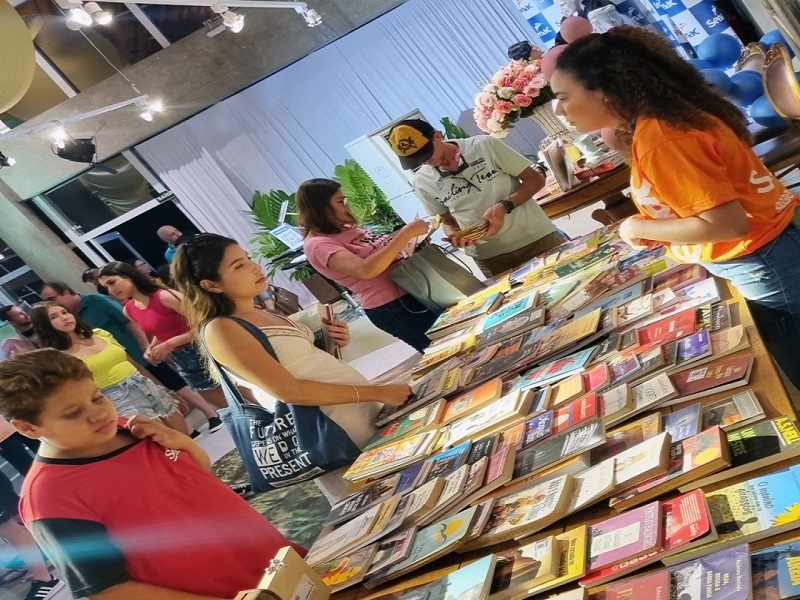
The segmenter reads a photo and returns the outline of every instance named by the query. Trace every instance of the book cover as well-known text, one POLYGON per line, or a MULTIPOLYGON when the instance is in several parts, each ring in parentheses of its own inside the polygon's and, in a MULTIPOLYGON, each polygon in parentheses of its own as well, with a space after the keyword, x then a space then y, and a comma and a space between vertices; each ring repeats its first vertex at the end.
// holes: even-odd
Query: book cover
POLYGON ((611 382, 612 385, 617 385, 633 378, 641 369, 641 365, 635 353, 630 352, 611 359, 608 364, 611 382))
POLYGON ((637 336, 639 345, 643 346, 653 343, 663 344, 689 336, 695 331, 695 310, 689 309, 650 324, 637 328, 637 336))
POLYGON ((471 547, 482 547, 531 534, 548 526, 563 516, 571 495, 573 484, 572 477, 565 475, 498 498, 495 503, 488 521, 479 539, 472 542, 471 547))
POLYGON ((753 472, 777 463, 800 455, 800 431, 795 423, 787 417, 783 416, 759 422, 726 433, 731 456, 731 466, 727 469, 692 481, 682 486, 680 491, 686 491, 708 485, 746 473, 753 472))
POLYGON ((366 577, 367 570, 373 559, 377 550, 377 545, 373 545, 326 562, 314 568, 324 583, 330 587, 330 592, 335 593, 359 583, 366 577))
POLYGON ((753 592, 753 598, 760 600, 790 600, 800 597, 800 542, 794 541, 751 553, 750 557, 753 592))
POLYGON ((463 465, 465 464, 470 451, 471 445, 471 441, 466 441, 459 445, 439 453, 425 460, 431 465, 423 482, 427 482, 438 477, 445 477, 459 469, 463 465))
POLYGON ((442 313, 426 332, 429 337, 433 338, 439 336, 446 330, 469 321, 475 320, 496 308, 503 299, 503 294, 498 292, 486 297, 471 297, 462 302, 455 305, 442 313))
POLYGON ((701 265, 695 264, 685 264, 676 269, 661 273, 653 276, 653 291, 660 291, 664 289, 670 289, 677 291, 689 285, 699 282, 707 277, 707 273, 701 265))
POLYGON ((753 478, 706 494, 710 514, 718 534, 717 541, 682 552, 663 560, 664 564, 670 565, 682 560, 690 560, 738 544, 755 541, 800 527, 800 466, 796 465, 791 467, 753 478))
POLYGON ((746 543, 669 568, 672 597, 683 600, 748 600, 752 597, 750 559, 749 549, 746 543))
POLYGON ((553 386, 552 397, 552 406, 556 408, 574 400, 584 394, 584 381, 581 373, 570 376, 553 386))
POLYGON ((572 495, 567 507, 567 514, 572 514, 590 505, 611 493, 616 483, 615 475, 616 467, 614 458, 602 461, 587 469, 573 476, 574 484, 572 495))
POLYGON ((411 549, 412 543, 417 530, 417 526, 412 526, 375 544, 376 550, 375 555, 367 570, 366 575, 368 577, 389 567, 406 558, 411 549))
MULTIPOLYGON (((444 477, 444 486, 438 499, 432 510, 429 514, 414 521, 418 526, 423 527, 437 520, 444 515, 449 507, 458 500, 462 493, 469 477, 471 467, 465 464, 457 470, 444 477)), ((481 463, 485 470, 485 462, 481 463)), ((411 520, 407 522, 411 525, 411 520)))
POLYGON ((377 431, 373 437, 362 450, 369 450, 390 443, 404 436, 408 436, 427 431, 437 426, 445 404, 445 399, 439 399, 428 405, 401 417, 377 431))
POLYGON ((750 347, 750 342, 745 329, 743 325, 737 325, 729 328, 710 333, 710 341, 712 349, 712 355, 714 359, 720 358, 746 348, 750 347))
POLYGON ((701 329, 681 339, 677 340, 676 368, 685 366, 711 355, 712 351, 710 336, 708 329, 701 329))
POLYGON ((754 359, 752 353, 715 360, 698 368, 691 368, 676 373, 670 377, 678 393, 678 397, 682 401, 697 398, 733 387, 744 385, 748 382, 754 359))
POLYGON ((628 384, 622 383, 601 393, 599 397, 600 407, 600 414, 606 423, 620 418, 629 412, 633 409, 633 398, 628 384))
POLYGON ((400 480, 400 474, 394 474, 374 482, 348 496, 333 506, 325 522, 324 526, 334 525, 354 517, 378 503, 388 499, 394 494, 400 480))
POLYGON ((535 291, 514 301, 507 303, 488 315, 479 320, 476 326, 476 334, 480 334, 500 325, 506 321, 516 317, 525 312, 530 310, 536 306, 538 301, 538 293, 535 291))
POLYGON ((437 522, 419 530, 414 538, 411 549, 407 558, 378 573, 367 581, 367 585, 373 587, 399 577, 428 563, 443 555, 452 551, 461 544, 468 531, 477 507, 471 507, 455 515, 437 522))
POLYGON ((730 452, 725 434, 717 427, 700 432, 696 435, 671 445, 669 453, 668 469, 665 473, 620 493, 611 499, 610 506, 616 510, 621 511, 656 497, 668 491, 676 489, 688 482, 721 470, 730 465, 730 452))
POLYGON ((631 387, 631 391, 633 398, 634 410, 640 410, 657 406, 678 396, 679 392, 677 388, 666 373, 662 373, 631 387))
POLYGON ((446 483, 444 477, 437 477, 421 485, 416 489, 411 491, 407 496, 408 500, 403 521, 403 525, 408 525, 415 524, 433 511, 444 489, 446 483))
POLYGON ((473 465, 482 458, 487 457, 487 458, 494 454, 497 450, 500 438, 500 431, 475 440, 472 444, 468 456, 467 454, 466 464, 473 465))
POLYGON ((553 332, 539 340, 539 343, 535 353, 536 358, 544 358, 572 345, 593 334, 597 331, 600 319, 600 308, 582 317, 574 319, 564 324, 553 332))
POLYGON ((496 559, 495 555, 490 555, 463 566, 432 582, 379 596, 378 600, 452 600, 456 599, 473 600, 487 600, 490 584, 495 566, 496 559))
POLYGON ((524 418, 530 410, 534 397, 533 391, 529 390, 524 392, 517 391, 506 395, 467 416, 463 417, 452 422, 446 437, 445 446, 461 443, 463 441, 490 432, 497 431, 515 420, 524 418))
POLYGON ((662 416, 660 412, 654 412, 634 421, 607 431, 605 444, 592 450, 592 460, 594 464, 616 455, 658 435, 662 430, 661 426, 662 416))
POLYGON ((640 281, 607 295, 600 299, 591 303, 575 312, 576 317, 582 316, 598 308, 604 310, 610 308, 619 306, 641 296, 645 291, 645 281, 640 281))
POLYGON ((607 588, 605 595, 605 600, 631 600, 634 598, 657 600, 669 600, 670 596, 670 575, 668 571, 662 570, 618 584, 612 585, 607 588))
POLYGON ((704 405, 702 409, 702 429, 717 425, 726 430, 740 427, 764 418, 764 412, 753 390, 745 390, 726 398, 704 405))
POLYGON ((364 479, 371 476, 392 472, 406 466, 410 462, 415 461, 428 456, 434 441, 438 435, 438 431, 431 431, 400 439, 387 445, 364 452, 360 455, 343 475, 344 478, 353 481, 364 479))
POLYGON ((502 382, 499 378, 495 378, 484 383, 470 390, 447 402, 440 423, 441 425, 445 425, 457 419, 476 411, 499 398, 502 390, 502 382))
POLYGON ((530 477, 563 461, 588 451, 601 444, 605 441, 605 431, 600 419, 595 419, 585 424, 566 432, 553 435, 519 452, 516 458, 513 476, 513 480, 518 480, 530 477))
POLYGON ((553 433, 558 433, 569 430, 599 416, 598 403, 598 398, 596 394, 590 393, 576 400, 561 408, 555 410, 553 421, 553 433))
POLYGON ((589 550, 588 571, 595 571, 660 549, 662 544, 662 519, 660 502, 655 501, 622 514, 610 518, 589 526, 589 550))
POLYGON ((675 443, 698 434, 703 429, 707 429, 701 425, 701 403, 697 403, 664 415, 663 420, 663 430, 669 432, 672 442, 675 443))
POLYGON ((500 342, 512 337, 522 334, 543 324, 545 319, 545 309, 542 307, 535 307, 518 314, 489 329, 484 329, 477 334, 477 343, 481 346, 486 346, 500 342))
POLYGON ((621 326, 630 324, 649 315, 653 312, 653 295, 648 293, 619 306, 617 314, 618 321, 621 326))
POLYGON ((616 462, 615 475, 616 483, 619 489, 625 489, 667 472, 670 461, 670 435, 666 432, 662 432, 639 443, 619 453, 614 456, 616 462))
POLYGON ((610 374, 607 364, 603 363, 599 363, 588 369, 582 374, 584 382, 584 388, 586 392, 599 392, 610 386, 610 374))
POLYGON ((558 561, 559 555, 556 537, 552 535, 497 554, 497 562, 490 588, 491 600, 502 600, 510 595, 512 591, 521 587, 528 587, 540 584, 555 578, 559 567, 558 561))
POLYGON ((427 474, 430 464, 423 461, 419 461, 399 471, 396 475, 400 477, 394 492, 396 494, 403 494, 417 487, 427 474))
POLYGON ((518 389, 526 389, 532 387, 541 387, 564 379, 574 374, 582 371, 594 352, 594 348, 589 348, 577 352, 563 358, 548 363, 540 367, 527 372, 523 376, 515 386, 518 389))
POLYGON ((524 426, 524 431, 520 449, 526 448, 539 441, 551 435, 553 424, 553 410, 548 410, 525 421, 524 426))

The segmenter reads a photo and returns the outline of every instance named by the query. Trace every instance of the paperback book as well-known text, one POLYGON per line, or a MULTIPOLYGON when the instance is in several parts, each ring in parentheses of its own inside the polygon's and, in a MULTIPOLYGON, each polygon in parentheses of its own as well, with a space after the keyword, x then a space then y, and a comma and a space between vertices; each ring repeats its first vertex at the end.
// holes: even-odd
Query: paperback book
POLYGON ((659 550, 662 545, 662 519, 660 502, 656 501, 589 526, 589 550, 588 571, 596 571, 659 550))
POLYGON ((520 589, 538 585, 554 579, 558 573, 559 565, 558 561, 559 557, 558 546, 555 536, 551 535, 510 550, 498 553, 495 571, 491 581, 490 592, 490 600, 503 600, 520 589))
POLYGON ((729 430, 747 425, 763 419, 765 414, 753 390, 745 390, 710 404, 704 404, 701 417, 703 429, 717 425, 724 430, 729 430))
POLYGON ((741 544, 725 550, 674 566, 669 569, 672 598, 688 600, 748 600, 752 599, 750 560, 748 544, 741 544))
POLYGON ((770 600, 792 600, 800 597, 800 542, 792 541, 759 551, 753 552, 750 556, 753 591, 753 597, 757 599, 770 600))
POLYGON ((679 393, 675 402, 683 402, 700 398, 707 395, 746 385, 749 381, 754 359, 753 354, 744 354, 713 361, 701 367, 693 368, 678 372, 669 377, 679 393))

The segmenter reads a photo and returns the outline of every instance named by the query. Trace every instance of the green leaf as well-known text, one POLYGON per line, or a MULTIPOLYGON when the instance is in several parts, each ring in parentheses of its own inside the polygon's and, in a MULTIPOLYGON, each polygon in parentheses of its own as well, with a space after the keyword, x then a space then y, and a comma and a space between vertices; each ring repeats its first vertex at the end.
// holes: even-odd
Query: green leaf
POLYGON ((443 117, 440 121, 441 125, 442 123, 444 138, 447 139, 464 139, 470 137, 465 130, 456 124, 448 117, 443 117))

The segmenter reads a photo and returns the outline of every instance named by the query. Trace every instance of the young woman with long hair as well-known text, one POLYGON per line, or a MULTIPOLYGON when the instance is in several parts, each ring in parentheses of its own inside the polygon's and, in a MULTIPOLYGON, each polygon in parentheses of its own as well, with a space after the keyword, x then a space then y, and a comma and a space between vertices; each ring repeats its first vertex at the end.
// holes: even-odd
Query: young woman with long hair
POLYGON ((770 352, 795 386, 800 388, 800 272, 800 231, 791 222, 798 200, 760 161, 751 148, 746 118, 740 110, 717 93, 698 71, 679 56, 666 39, 643 28, 620 26, 601 34, 592 34, 570 43, 559 56, 550 82, 558 102, 556 112, 565 117, 581 133, 607 128, 616 129, 619 148, 630 157, 632 195, 641 213, 622 222, 619 235, 631 246, 644 248, 663 243, 676 260, 702 264, 709 272, 730 281, 747 300, 754 319, 770 352))
MULTIPOLYGON (((310 329, 287 318, 261 310, 254 305, 253 299, 267 289, 268 282, 261 269, 234 240, 207 232, 179 246, 172 264, 173 277, 183 295, 184 311, 192 329, 198 336, 204 327, 204 340, 212 358, 221 365, 237 384, 251 390, 259 403, 272 410, 277 402, 318 407, 346 432, 355 445, 362 448, 375 432, 374 419, 382 403, 399 406, 409 398, 412 389, 407 385, 370 385, 362 375, 346 363, 315 347, 313 333, 310 329), (261 329, 268 337, 280 361, 276 361, 246 329, 225 316, 238 317, 261 329)), ((342 495, 347 485, 336 470, 315 480, 332 503, 342 495)), ((343 346, 350 340, 346 324, 337 321, 328 326, 328 332, 343 346)))
POLYGON ((209 420, 209 431, 217 431, 222 425, 216 412, 208 403, 218 408, 223 408, 227 405, 220 387, 209 376, 181 310, 181 297, 179 293, 157 283, 133 266, 123 262, 110 262, 101 269, 97 280, 108 289, 111 296, 124 303, 123 312, 133 321, 137 323, 151 342, 145 353, 145 359, 155 364, 168 360, 172 362, 189 387, 200 395, 205 402, 189 399, 190 403, 201 410, 209 420))
POLYGON ((375 326, 400 339, 421 352, 431 343, 424 333, 439 316, 396 285, 389 273, 401 260, 403 250, 412 239, 428 232, 428 223, 420 219, 408 224, 393 234, 373 234, 359 227, 357 220, 350 210, 340 184, 330 179, 312 179, 301 184, 295 195, 299 220, 304 229, 304 251, 310 264, 323 275, 356 293, 367 317, 375 326))
POLYGON ((126 417, 141 415, 162 420, 169 427, 186 434, 190 431, 177 407, 177 403, 164 388, 154 383, 148 372, 131 360, 122 346, 106 331, 92 328, 78 316, 56 302, 39 302, 32 307, 30 315, 31 321, 43 347, 56 349, 81 359, 92 373, 97 386, 115 406, 119 414, 126 417))

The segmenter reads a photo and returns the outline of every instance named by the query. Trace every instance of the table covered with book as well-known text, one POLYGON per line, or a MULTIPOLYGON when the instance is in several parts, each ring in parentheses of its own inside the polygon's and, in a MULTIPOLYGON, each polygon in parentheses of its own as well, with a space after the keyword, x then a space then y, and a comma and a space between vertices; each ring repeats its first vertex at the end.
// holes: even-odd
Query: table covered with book
POLYGON ((559 598, 577 600, 601 592, 607 600, 628 598, 739 599, 760 598, 789 598, 772 589, 799 592, 800 544, 778 545, 800 533, 800 437, 795 412, 742 298, 697 265, 678 265, 658 249, 637 253, 622 242, 612 226, 573 241, 521 267, 443 314, 428 334, 434 340, 413 371, 415 396, 402 408, 387 408, 379 416, 380 431, 345 475, 352 483, 352 493, 336 505, 306 560, 332 588, 336 600, 394 598, 406 600, 559 598))

